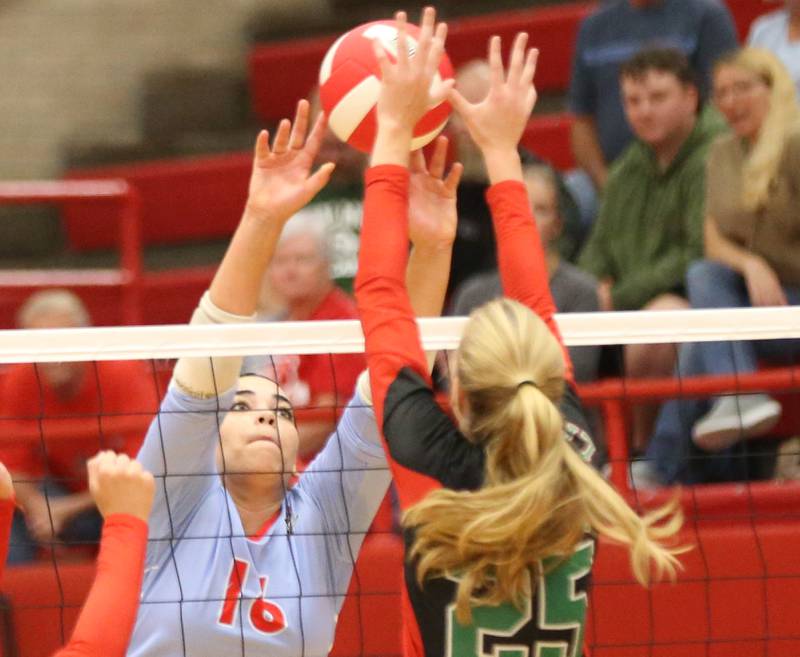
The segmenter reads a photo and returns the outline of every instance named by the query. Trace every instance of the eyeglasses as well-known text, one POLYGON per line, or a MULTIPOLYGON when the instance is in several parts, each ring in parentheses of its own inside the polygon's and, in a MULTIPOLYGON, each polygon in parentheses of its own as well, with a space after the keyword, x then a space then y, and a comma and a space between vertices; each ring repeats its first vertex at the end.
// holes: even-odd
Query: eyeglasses
POLYGON ((713 99, 718 104, 725 101, 730 97, 736 99, 743 97, 750 94, 760 85, 765 85, 764 81, 753 79, 748 80, 741 80, 723 87, 718 87, 713 90, 713 99))

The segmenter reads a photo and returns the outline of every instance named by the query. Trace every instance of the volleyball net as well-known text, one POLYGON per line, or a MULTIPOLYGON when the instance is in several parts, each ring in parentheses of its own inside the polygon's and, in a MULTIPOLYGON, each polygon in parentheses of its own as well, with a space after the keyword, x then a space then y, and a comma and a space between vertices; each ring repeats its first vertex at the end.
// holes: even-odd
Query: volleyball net
MULTIPOLYGON (((678 491, 687 519, 683 538, 693 546, 675 583, 663 582, 645 590, 633 580, 625 550, 601 541, 590 587, 586 653, 597 656, 680 655, 800 655, 800 632, 793 620, 800 611, 800 373, 800 308, 670 312, 559 315, 559 325, 575 359, 596 358, 604 378, 578 384, 606 476, 639 511, 664 503, 678 491), (676 363, 671 375, 631 376, 625 363, 632 347, 656 358, 671 353, 676 363)), ((285 606, 311 604, 311 599, 345 597, 331 654, 340 657, 400 655, 402 547, 394 495, 381 491, 368 521, 347 487, 348 476, 374 476, 367 465, 351 466, 336 427, 345 412, 363 356, 363 339, 358 322, 335 321, 224 326, 156 326, 0 332, 0 456, 14 473, 17 490, 30 498, 30 516, 16 518, 11 540, 12 563, 6 569, 0 625, 3 655, 34 657, 51 654, 67 638, 90 582, 100 520, 85 499, 84 459, 103 448, 136 454, 152 421, 163 427, 152 435, 166 441, 167 416, 158 410, 177 357, 247 356, 245 369, 277 378, 294 405, 299 439, 299 466, 286 486, 298 486, 306 475, 327 482, 344 511, 329 532, 345 537, 342 548, 355 565, 352 580, 332 581, 277 597, 285 606), (337 455, 320 471, 309 467, 329 432, 337 455)), ((448 407, 447 353, 457 347, 465 318, 423 319, 419 321, 425 349, 442 353, 433 373, 441 403, 448 407)), ((251 599, 234 585, 212 599, 198 600, 185 593, 173 601, 180 609, 210 605, 232 623, 241 623, 251 599)), ((167 467, 159 479, 217 478, 218 466, 193 474, 167 467)), ((301 542, 305 530, 302 516, 296 525, 281 519, 272 531, 301 542)), ((172 546, 189 539, 173 527, 167 539, 172 546)), ((300 582, 307 567, 294 555, 291 564, 300 582)), ((206 412, 219 424, 226 411, 211 404, 206 412)), ((317 654, 303 637, 297 655, 317 654)), ((228 523, 225 538, 241 538, 241 530, 228 523)), ((183 638, 185 655, 195 654, 191 635, 183 638)), ((330 537, 315 536, 321 555, 330 537)), ((501 657, 529 654, 522 649, 508 650, 501 657)))

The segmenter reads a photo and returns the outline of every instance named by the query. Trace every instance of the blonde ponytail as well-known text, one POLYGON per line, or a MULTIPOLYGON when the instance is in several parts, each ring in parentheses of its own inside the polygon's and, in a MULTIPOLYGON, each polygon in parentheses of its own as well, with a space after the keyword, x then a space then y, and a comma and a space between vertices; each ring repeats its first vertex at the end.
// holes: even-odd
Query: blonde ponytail
POLYGON ((531 573, 538 577, 542 558, 568 558, 589 529, 630 547, 633 571, 639 581, 648 583, 653 566, 657 574, 674 574, 679 549, 662 546, 659 542, 674 535, 683 521, 674 503, 641 519, 603 478, 570 447, 563 435, 563 419, 556 405, 564 391, 564 365, 560 346, 539 317, 517 302, 501 298, 476 310, 468 323, 458 352, 457 380, 466 400, 467 412, 462 428, 468 438, 485 444, 486 460, 484 487, 471 493, 446 489, 434 491, 404 515, 404 525, 415 528, 416 537, 409 556, 417 561, 417 575, 420 585, 428 577, 451 576, 459 579, 455 610, 460 623, 470 623, 472 605, 510 602, 519 605, 531 594, 531 573))

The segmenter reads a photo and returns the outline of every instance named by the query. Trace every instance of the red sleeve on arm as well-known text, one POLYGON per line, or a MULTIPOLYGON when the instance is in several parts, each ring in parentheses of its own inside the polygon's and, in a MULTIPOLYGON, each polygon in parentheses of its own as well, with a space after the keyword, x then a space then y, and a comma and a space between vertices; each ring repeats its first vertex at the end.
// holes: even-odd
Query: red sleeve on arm
POLYGON ((516 181, 504 181, 491 186, 486 193, 496 233, 499 271, 505 296, 516 300, 530 308, 542 318, 561 345, 566 366, 565 379, 573 383, 573 372, 571 360, 554 318, 556 307, 551 294, 545 254, 536 224, 530 209, 530 203, 523 183, 516 181))
POLYGON ((0 581, 2 581, 2 577, 4 570, 8 553, 11 528, 15 506, 15 497, 0 500, 0 581))
MULTIPOLYGON (((389 388, 402 368, 411 367, 430 385, 430 377, 415 318, 405 285, 405 273, 408 257, 408 195, 409 173, 406 168, 395 165, 380 165, 367 170, 365 180, 364 217, 360 239, 359 264, 355 284, 355 293, 364 334, 374 409, 378 425, 383 435, 385 399, 389 388)), ((401 466, 389 458, 403 509, 422 498, 429 490, 440 487, 435 480, 401 466)), ((384 439, 384 449, 390 454, 384 439)))
POLYGON ((147 524, 132 516, 119 514, 107 517, 104 525, 95 579, 69 643, 53 657, 125 657, 137 614, 147 542, 147 524))

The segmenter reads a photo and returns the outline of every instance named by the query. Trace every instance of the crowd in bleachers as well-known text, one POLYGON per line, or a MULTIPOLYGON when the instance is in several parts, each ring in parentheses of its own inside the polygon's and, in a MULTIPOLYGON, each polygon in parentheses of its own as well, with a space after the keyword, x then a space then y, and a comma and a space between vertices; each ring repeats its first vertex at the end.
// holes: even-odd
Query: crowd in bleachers
MULTIPOLYGON (((592 9, 578 29, 568 96, 571 153, 558 161, 538 149, 534 131, 522 152, 525 184, 547 255, 547 272, 559 313, 800 305, 800 0, 785 0, 785 6, 756 20, 741 44, 731 12, 718 0, 616 0, 592 9)), ((46 547, 55 539, 78 555, 98 542, 102 521, 87 490, 84 462, 101 447, 135 456, 164 386, 163 374, 133 361, 12 366, 0 378, 0 457, 15 477, 17 501, 9 563, 25 563, 55 554, 46 547)), ((355 319, 358 315, 350 293, 355 270, 365 157, 327 134, 319 160, 337 162, 334 178, 316 200, 288 223, 263 282, 258 309, 259 321, 355 319)), ((636 489, 752 479, 748 439, 768 436, 784 413, 780 401, 763 392, 631 404, 629 418, 630 482, 636 489)), ((639 379, 751 373, 765 365, 795 364, 800 354, 797 341, 571 347, 576 380, 584 385, 609 377, 639 379)), ((502 293, 489 210, 483 196, 489 184, 479 154, 455 115, 448 126, 452 157, 465 165, 458 193, 459 218, 448 291, 448 314, 461 316, 502 293)), ((243 369, 276 377, 299 411, 299 469, 305 467, 324 444, 365 363, 362 355, 251 357, 243 369)), ((19 329, 91 326, 89 309, 71 292, 57 290, 34 294, 17 312, 19 329)), ((489 85, 489 73, 484 62, 467 61, 458 68, 457 85, 467 101, 482 98, 489 85)), ((397 529, 396 501, 389 491, 372 529, 387 534, 397 529)), ((797 438, 786 442, 784 476, 798 478, 797 438)), ((437 361, 438 385, 447 388, 446 358, 437 361)), ((600 416, 591 418, 602 441, 600 416)), ((238 208, 238 198, 220 201, 238 208)), ((399 559, 393 542, 387 552, 399 559)))
MULTIPOLYGON (((709 1, 615 2, 591 12, 579 27, 568 100, 574 119, 570 141, 577 168, 559 173, 532 153, 526 153, 526 178, 532 205, 549 248, 548 264, 554 295, 561 312, 783 305, 793 302, 794 225, 800 184, 794 150, 800 131, 793 50, 800 41, 800 9, 795 2, 758 20, 751 29, 747 47, 740 49, 734 20, 724 4, 709 1)), ((746 477, 741 439, 766 435, 780 418, 780 405, 766 394, 727 395, 691 408, 641 404, 633 406, 629 437, 633 455, 645 457, 634 465, 632 476, 638 485, 722 481, 746 477), (711 452, 717 459, 693 458, 711 452)), ((795 352, 791 343, 763 345, 688 345, 679 352, 675 345, 629 345, 623 349, 573 349, 579 380, 590 381, 608 375, 631 378, 670 377, 679 359, 679 376, 754 371, 758 361, 792 362, 795 352)), ((450 281, 450 313, 461 315, 500 293, 490 220, 483 196, 487 181, 475 151, 455 117, 449 127, 456 157, 466 166, 459 192, 459 222, 450 281)), ((479 61, 469 61, 457 69, 457 84, 467 98, 481 98, 488 86, 488 73, 479 61)))

